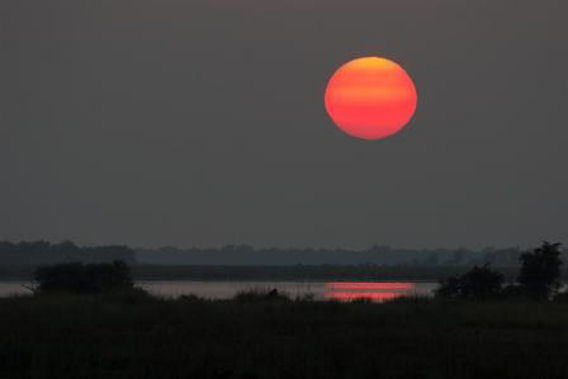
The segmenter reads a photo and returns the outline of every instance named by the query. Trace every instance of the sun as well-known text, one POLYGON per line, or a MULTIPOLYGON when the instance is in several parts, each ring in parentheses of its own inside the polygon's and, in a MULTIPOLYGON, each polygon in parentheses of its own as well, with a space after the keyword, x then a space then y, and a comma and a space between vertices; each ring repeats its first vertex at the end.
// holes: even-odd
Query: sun
POLYGON ((412 80, 405 70, 398 64, 388 59, 376 57, 364 57, 352 60, 343 65, 333 74, 328 83, 325 93, 325 107, 330 117, 341 130, 354 137, 371 140, 385 138, 398 132, 410 121, 416 110, 417 94, 415 86, 412 80))

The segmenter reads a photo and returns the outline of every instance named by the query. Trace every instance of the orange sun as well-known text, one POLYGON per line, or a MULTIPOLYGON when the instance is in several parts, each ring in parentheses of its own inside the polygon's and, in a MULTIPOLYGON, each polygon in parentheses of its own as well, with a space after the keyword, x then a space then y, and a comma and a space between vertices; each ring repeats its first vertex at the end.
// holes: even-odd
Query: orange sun
POLYGON ((364 139, 378 139, 390 136, 401 130, 411 119, 416 109, 417 97, 416 89, 411 78, 401 66, 390 60, 377 57, 365 57, 352 60, 339 68, 329 80, 325 93, 325 106, 328 113, 337 126, 346 133, 352 136, 364 139))

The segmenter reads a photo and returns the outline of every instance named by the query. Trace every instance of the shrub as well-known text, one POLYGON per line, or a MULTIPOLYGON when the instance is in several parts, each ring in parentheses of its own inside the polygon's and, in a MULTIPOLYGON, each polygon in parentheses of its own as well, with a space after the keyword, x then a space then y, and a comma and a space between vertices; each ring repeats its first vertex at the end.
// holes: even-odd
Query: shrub
POLYGON ((562 264, 561 258, 560 243, 550 243, 545 241, 542 246, 535 249, 531 252, 527 252, 521 255, 520 259, 522 263, 521 271, 518 280, 522 291, 525 295, 537 300, 543 300, 548 299, 557 291, 560 286, 559 278, 560 274, 560 267, 562 264))
POLYGON ((459 276, 453 276, 441 281, 440 286, 435 293, 437 297, 462 299, 479 300, 498 297, 500 294, 504 279, 503 275, 496 271, 490 269, 488 263, 481 267, 476 266, 466 273, 459 276))
POLYGON ((127 290, 131 290, 135 287, 130 274, 129 268, 123 261, 115 261, 111 263, 88 264, 76 263, 69 263, 46 266, 39 267, 35 272, 34 278, 37 284, 36 292, 41 293, 60 292, 83 293, 98 293, 127 290))

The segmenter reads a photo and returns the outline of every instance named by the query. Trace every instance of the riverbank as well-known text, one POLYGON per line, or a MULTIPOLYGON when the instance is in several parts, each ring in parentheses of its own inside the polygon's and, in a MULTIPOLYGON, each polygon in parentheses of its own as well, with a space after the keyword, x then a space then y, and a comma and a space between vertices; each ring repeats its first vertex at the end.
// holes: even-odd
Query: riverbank
POLYGON ((67 378, 272 378, 369 378, 374 377, 415 378, 558 378, 568 376, 568 304, 521 302, 454 302, 418 299, 407 299, 383 304, 318 302, 302 299, 294 301, 278 297, 247 296, 223 301, 206 301, 190 296, 175 299, 157 299, 140 292, 124 295, 86 296, 64 295, 0 299, 0 377, 67 378))

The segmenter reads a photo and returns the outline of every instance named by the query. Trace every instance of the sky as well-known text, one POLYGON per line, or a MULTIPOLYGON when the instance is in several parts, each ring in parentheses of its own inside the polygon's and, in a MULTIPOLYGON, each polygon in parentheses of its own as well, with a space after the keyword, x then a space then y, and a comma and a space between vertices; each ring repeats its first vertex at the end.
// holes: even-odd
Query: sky
POLYGON ((81 244, 121 243, 139 247, 176 246, 216 246, 240 242, 260 246, 368 247, 375 244, 415 248, 442 247, 531 246, 545 239, 567 242, 568 134, 566 114, 568 95, 567 2, 563 0, 289 0, 285 1, 247 0, 2 0, 0 10, 0 238, 12 240, 73 240, 81 244), (381 56, 400 62, 414 80, 419 96, 415 117, 403 131, 385 140, 365 141, 349 137, 334 126, 325 112, 323 98, 327 80, 341 64, 360 56, 381 56))

